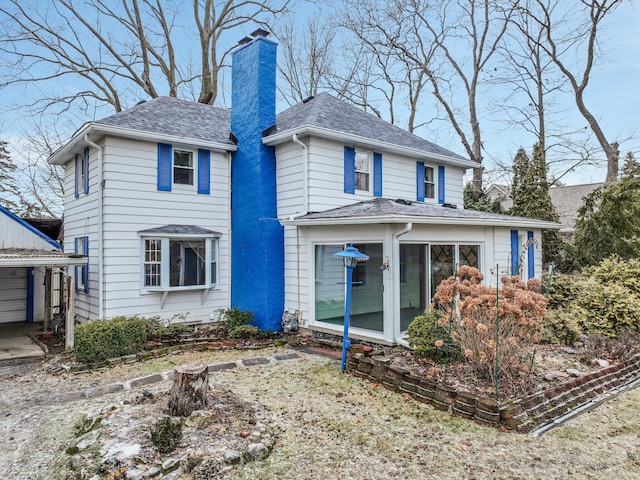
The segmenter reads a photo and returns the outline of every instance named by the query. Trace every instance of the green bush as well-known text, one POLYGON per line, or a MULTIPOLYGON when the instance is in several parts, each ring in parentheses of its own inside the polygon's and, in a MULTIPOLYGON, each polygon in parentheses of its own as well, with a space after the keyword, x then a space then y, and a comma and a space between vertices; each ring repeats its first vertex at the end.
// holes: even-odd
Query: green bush
POLYGON ((255 317, 253 312, 240 310, 239 308, 234 307, 229 309, 221 309, 219 312, 226 323, 227 333, 231 338, 248 338, 250 337, 261 336, 264 332, 257 327, 251 325, 254 321, 255 317))
POLYGON ((448 336, 447 328, 438 322, 443 316, 441 311, 427 309, 422 316, 416 316, 407 329, 407 334, 409 338, 409 345, 415 349, 415 353, 423 357, 438 360, 443 355, 444 349, 444 343, 448 336))
POLYGON ((118 317, 113 319, 93 321, 81 324, 75 329, 75 343, 76 361, 84 363, 99 362, 111 358, 141 352, 144 348, 147 337, 147 321, 138 317, 118 317))
POLYGON ((150 429, 151 440, 156 447, 159 453, 168 454, 175 450, 180 443, 182 436, 182 429, 183 425, 181 420, 172 421, 171 417, 164 417, 156 422, 150 429))
POLYGON ((182 323, 178 323, 165 325, 157 319, 152 319, 147 322, 147 340, 160 341, 175 340, 182 334, 190 334, 194 333, 194 329, 192 326, 182 323))
POLYGON ((548 310, 543 320, 544 331, 543 336, 544 340, 550 343, 559 344, 570 345, 577 341, 582 332, 579 325, 574 312, 569 313, 560 307, 560 309, 548 310))
POLYGON ((544 326, 552 330, 547 337, 552 339, 555 335, 559 340, 564 334, 570 334, 576 323, 582 332, 589 334, 598 334, 613 338, 625 330, 640 332, 640 260, 632 259, 623 261, 615 257, 611 257, 594 266, 583 269, 579 275, 571 276, 558 276, 553 279, 548 304, 549 309, 556 310, 562 308, 562 313, 551 313, 547 315, 548 324, 544 326), (558 324, 564 322, 565 326, 558 324))

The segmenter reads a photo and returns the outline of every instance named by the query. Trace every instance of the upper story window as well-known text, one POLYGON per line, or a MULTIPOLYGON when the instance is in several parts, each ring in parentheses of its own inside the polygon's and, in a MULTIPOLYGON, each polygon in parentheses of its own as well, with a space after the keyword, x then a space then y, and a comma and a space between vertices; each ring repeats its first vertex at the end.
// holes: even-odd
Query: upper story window
POLYGON ((424 197, 427 199, 435 199, 435 183, 434 168, 425 166, 424 177, 424 182, 425 186, 424 189, 424 197))
POLYGON ((435 200, 437 198, 437 202, 441 204, 445 202, 445 170, 444 166, 438 166, 437 168, 425 165, 425 163, 421 161, 416 163, 417 192, 416 197, 417 201, 435 200))
POLYGON ((85 146, 82 156, 78 155, 75 156, 75 160, 74 167, 75 169, 74 194, 77 199, 81 192, 85 194, 89 194, 89 148, 85 146))
POLYGON ((218 240, 218 233, 197 227, 171 225, 139 232, 142 238, 142 288, 149 290, 183 290, 209 288, 217 285, 219 277, 218 240))
POLYGON ((183 185, 194 185, 194 173, 193 152, 189 151, 175 149, 173 156, 173 183, 183 185))
POLYGON ((159 143, 158 148, 158 185, 157 187, 159 191, 172 191, 172 186, 177 185, 192 186, 197 185, 197 194, 210 194, 210 182, 211 174, 210 170, 211 166, 210 151, 205 149, 198 149, 196 156, 196 151, 182 148, 175 148, 170 144, 165 144, 159 143))
POLYGON ((356 190, 369 191, 370 169, 370 153, 361 151, 356 151, 355 156, 355 186, 356 190))
POLYGON ((356 191, 370 193, 373 186, 373 196, 382 196, 383 185, 382 176, 382 154, 378 153, 358 150, 352 147, 344 146, 344 192, 352 194, 356 193, 356 191))

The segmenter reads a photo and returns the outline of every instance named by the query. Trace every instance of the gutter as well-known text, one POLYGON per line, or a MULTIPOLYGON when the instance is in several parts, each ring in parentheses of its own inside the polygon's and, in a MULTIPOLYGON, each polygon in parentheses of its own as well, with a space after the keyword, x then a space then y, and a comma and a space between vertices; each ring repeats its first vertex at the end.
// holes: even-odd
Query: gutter
MULTIPOLYGON (((299 140, 297 134, 292 135, 292 141, 302 148, 303 162, 303 211, 298 213, 293 214, 289 217, 289 221, 292 222, 297 218, 308 214, 309 207, 308 188, 308 148, 306 144, 299 140)), ((299 313, 298 322, 300 325, 301 321, 301 288, 300 249, 299 226, 294 223, 294 227, 296 231, 296 260, 297 282, 297 309, 299 313)))
POLYGON ((84 141, 90 146, 98 150, 98 155, 98 227, 98 274, 99 278, 98 305, 99 318, 104 320, 104 284, 103 265, 104 261, 103 254, 103 211, 104 191, 103 168, 103 148, 89 139, 89 135, 87 133, 84 137, 84 141))
POLYGON ((457 217, 459 218, 443 217, 433 217, 389 214, 391 215, 365 216, 352 216, 312 219, 284 220, 280 221, 284 225, 317 226, 326 225, 342 225, 367 224, 398 223, 412 223, 438 225, 454 225, 490 227, 502 227, 511 228, 515 227, 549 229, 559 229, 561 225, 554 222, 538 221, 519 221, 511 217, 505 220, 497 221, 490 219, 457 217))

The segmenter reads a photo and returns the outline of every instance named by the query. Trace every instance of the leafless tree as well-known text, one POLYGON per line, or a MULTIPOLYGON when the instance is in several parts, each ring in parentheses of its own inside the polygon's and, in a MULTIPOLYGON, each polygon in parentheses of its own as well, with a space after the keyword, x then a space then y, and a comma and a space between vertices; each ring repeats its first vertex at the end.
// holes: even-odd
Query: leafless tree
POLYGON ((305 22, 300 22, 287 18, 274 28, 280 44, 280 61, 278 65, 279 73, 284 82, 278 82, 278 90, 282 98, 291 106, 312 96, 316 96, 320 88, 329 88, 329 80, 336 66, 336 30, 327 19, 317 12, 305 22))
POLYGON ((608 140, 598 120, 588 108, 585 102, 584 93, 589 83, 591 72, 599 54, 598 33, 602 23, 616 8, 623 0, 582 0, 568 4, 560 0, 535 0, 532 6, 520 6, 521 11, 537 24, 543 33, 542 37, 528 36, 528 39, 541 48, 567 79, 572 90, 577 109, 587 122, 607 160, 607 171, 606 182, 613 182, 617 179, 619 158, 619 144, 608 140))
MULTIPOLYGON (((490 69, 490 62, 502 40, 514 10, 513 6, 504 2, 488 0, 396 0, 390 3, 371 0, 347 0, 348 7, 346 13, 351 20, 349 26, 362 34, 378 52, 384 52, 406 65, 412 65, 408 70, 418 86, 423 77, 427 80, 438 105, 442 109, 444 117, 460 140, 468 156, 479 164, 473 175, 473 188, 482 189, 482 171, 483 147, 478 104, 483 75, 490 69)), ((422 91, 421 87, 413 90, 414 96, 422 91)))
POLYGON ((218 76, 228 54, 235 44, 223 44, 222 37, 225 33, 247 23, 262 25, 269 18, 286 11, 290 0, 269 0, 258 2, 253 0, 233 1, 198 0, 174 2, 158 0, 88 0, 82 3, 72 0, 56 0, 26 4, 19 0, 6 0, 0 4, 0 51, 4 59, 2 85, 47 84, 52 85, 42 99, 32 106, 44 110, 55 105, 67 109, 73 104, 106 104, 119 111, 146 95, 153 98, 161 95, 180 96, 182 87, 188 92, 194 83, 199 85, 197 98, 199 102, 213 104, 218 92, 218 76), (188 51, 193 45, 199 58, 188 58, 188 51), (193 13, 190 17, 185 11, 190 3, 193 13), (194 68, 191 62, 199 62, 200 71, 194 68))

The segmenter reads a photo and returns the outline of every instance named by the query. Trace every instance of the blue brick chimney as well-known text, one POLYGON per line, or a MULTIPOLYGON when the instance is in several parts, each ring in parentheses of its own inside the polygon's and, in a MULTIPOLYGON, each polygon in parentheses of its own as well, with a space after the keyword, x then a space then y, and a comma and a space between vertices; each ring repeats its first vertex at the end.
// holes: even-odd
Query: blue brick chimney
POLYGON ((275 148, 262 144, 262 132, 276 123, 276 43, 266 38, 267 32, 258 29, 250 38, 244 37, 240 47, 232 53, 232 100, 231 131, 237 139, 237 151, 233 154, 231 164, 231 229, 231 306, 254 312, 256 326, 265 330, 279 331, 282 313, 284 309, 284 231, 277 218, 276 199, 276 167, 275 148))

